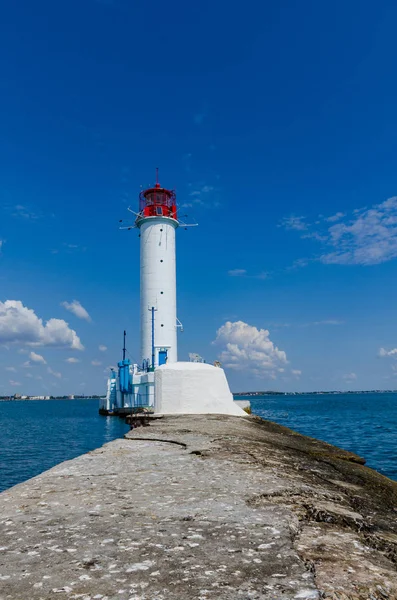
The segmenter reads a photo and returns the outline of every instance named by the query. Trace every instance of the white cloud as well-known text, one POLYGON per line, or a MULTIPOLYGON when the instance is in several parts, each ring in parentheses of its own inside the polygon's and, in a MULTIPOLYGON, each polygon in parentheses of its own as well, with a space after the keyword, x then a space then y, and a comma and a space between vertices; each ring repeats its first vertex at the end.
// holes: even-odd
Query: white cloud
POLYGON ((270 378, 274 379, 278 368, 282 368, 288 362, 285 352, 277 348, 269 338, 269 331, 251 326, 246 323, 241 321, 233 322, 227 321, 223 326, 218 329, 215 343, 224 346, 218 358, 224 366, 231 369, 250 372, 259 377, 270 378))
POLYGON ((70 357, 66 359, 65 358, 65 362, 67 362, 71 364, 79 363, 80 361, 80 360, 74 357, 70 357))
POLYGON ((357 377, 356 373, 352 372, 347 374, 346 374, 342 376, 343 379, 347 381, 353 381, 357 379, 357 377))
POLYGON ((263 280, 268 278, 270 274, 264 271, 263 271, 258 274, 254 275, 249 275, 246 269, 233 269, 228 271, 228 275, 234 277, 241 277, 257 279, 261 279, 263 280))
POLYGON ((274 322, 269 324, 273 328, 291 327, 295 327, 304 328, 314 326, 336 326, 344 324, 345 322, 341 320, 335 319, 327 319, 323 320, 303 323, 298 323, 280 322, 282 323, 274 322))
POLYGON ((327 218, 325 218, 325 221, 330 222, 335 222, 341 219, 346 216, 345 214, 341 212, 337 212, 336 214, 331 216, 327 218))
POLYGON ((5 371, 6 370, 10 372, 15 372, 17 371, 15 367, 11 366, 7 366, 9 367, 5 367, 5 371))
POLYGON ((305 231, 309 228, 305 220, 305 216, 296 216, 292 215, 281 220, 281 224, 285 229, 290 230, 305 231))
POLYGON ((86 309, 82 306, 80 302, 76 300, 74 300, 70 303, 66 301, 62 302, 61 305, 62 306, 67 310, 72 313, 77 317, 81 319, 85 320, 89 322, 91 321, 91 318, 89 314, 86 309))
POLYGON ((31 361, 42 364, 47 364, 46 361, 43 356, 32 351, 29 356, 31 361))
POLYGON ((198 182, 194 183, 189 183, 188 186, 192 189, 189 193, 189 202, 183 203, 180 208, 188 208, 198 205, 205 206, 209 208, 216 208, 220 206, 219 201, 215 198, 217 190, 214 186, 206 184, 203 182, 198 182))
POLYGON ((189 196, 192 197, 192 202, 200 204, 204 202, 201 198, 201 197, 214 191, 214 187, 209 185, 201 185, 194 190, 192 190, 189 194, 189 196))
POLYGON ((310 259, 305 258, 295 259, 291 266, 287 267, 287 270, 295 270, 306 267, 311 261, 310 259))
POLYGON ((4 303, 0 302, 0 342, 18 343, 33 346, 46 346, 65 347, 74 349, 83 350, 84 348, 79 338, 74 330, 70 329, 68 323, 60 319, 49 319, 44 325, 42 320, 37 316, 33 310, 24 306, 21 301, 8 300, 4 303))
POLYGON ((59 372, 53 371, 49 366, 47 369, 48 373, 54 376, 55 377, 60 379, 62 376, 63 375, 59 372))
POLYGON ((376 265, 397 258, 397 195, 381 203, 368 208, 357 209, 352 212, 350 216, 340 213, 328 218, 323 218, 311 225, 303 221, 303 217, 291 217, 283 220, 282 225, 287 229, 293 229, 307 232, 302 237, 316 239, 324 245, 325 251, 316 259, 325 264, 358 265, 376 265))
POLYGON ((383 348, 381 348, 379 352, 379 355, 383 357, 388 356, 393 356, 397 355, 397 348, 394 348, 390 350, 386 350, 383 348))
POLYGON ((314 231, 312 232, 306 233, 300 237, 303 239, 313 239, 320 242, 327 242, 328 240, 328 235, 319 233, 319 232, 314 231))
POLYGON ((22 383, 13 380, 9 380, 10 385, 13 386, 20 386, 21 384, 22 383))
POLYGON ((335 319, 329 319, 327 320, 326 320, 314 322, 314 325, 339 325, 344 324, 344 321, 339 320, 335 319))
POLYGON ((96 366, 101 366, 102 364, 103 363, 97 360, 92 360, 91 363, 91 365, 96 366))
POLYGON ((387 351, 386 349, 382 347, 379 351, 379 356, 382 357, 387 357, 397 355, 397 348, 387 351))
POLYGON ((295 369, 291 370, 291 373, 297 377, 299 377, 302 373, 302 371, 300 370, 295 369))
POLYGON ((32 362, 38 364, 47 364, 47 363, 43 356, 32 351, 29 355, 30 360, 26 361, 23 363, 23 367, 27 368, 31 368, 33 366, 32 362))
POLYGON ((30 220, 35 220, 39 218, 37 214, 33 213, 30 209, 25 206, 21 205, 15 205, 13 208, 12 216, 17 217, 18 217, 30 220))
POLYGON ((329 242, 336 250, 321 257, 322 262, 341 264, 357 264, 366 265, 382 263, 397 257, 397 196, 366 210, 360 211, 349 221, 336 224, 329 228, 329 242))
POLYGON ((99 345, 99 349, 101 352, 105 352, 107 350, 107 346, 103 345, 99 345))
POLYGON ((324 325, 331 326, 340 325, 344 324, 344 321, 335 319, 327 319, 325 320, 317 321, 305 323, 301 325, 302 327, 313 326, 320 326, 324 325))

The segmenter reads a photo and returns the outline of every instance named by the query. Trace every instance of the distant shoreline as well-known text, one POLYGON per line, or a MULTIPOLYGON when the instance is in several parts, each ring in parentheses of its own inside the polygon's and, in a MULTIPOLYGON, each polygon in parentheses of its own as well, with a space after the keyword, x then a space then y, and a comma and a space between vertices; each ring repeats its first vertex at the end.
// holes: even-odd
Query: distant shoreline
POLYGON ((285 396, 308 395, 320 395, 363 394, 397 394, 397 390, 369 390, 351 391, 347 390, 341 391, 336 390, 334 391, 322 391, 300 392, 288 392, 270 391, 248 392, 233 392, 233 397, 256 397, 281 395, 285 396))
MULTIPOLYGON (((397 390, 379 390, 341 391, 336 390, 332 391, 322 391, 300 392, 261 391, 249 392, 233 392, 234 399, 245 398, 251 398, 267 396, 294 396, 317 395, 344 395, 348 394, 352 395, 367 394, 397 394, 397 390)), ((62 396, 46 398, 28 397, 19 398, 9 397, 0 397, 0 403, 13 401, 17 402, 63 400, 67 401, 82 400, 98 400, 102 397, 93 395, 95 396, 78 396, 72 398, 67 396, 62 396)))
POLYGON ((7 402, 11 401, 20 402, 45 401, 58 400, 72 401, 77 400, 98 400, 101 398, 98 396, 91 396, 77 397, 71 398, 62 396, 62 397, 38 398, 25 398, 3 397, 0 398, 0 402, 7 402))

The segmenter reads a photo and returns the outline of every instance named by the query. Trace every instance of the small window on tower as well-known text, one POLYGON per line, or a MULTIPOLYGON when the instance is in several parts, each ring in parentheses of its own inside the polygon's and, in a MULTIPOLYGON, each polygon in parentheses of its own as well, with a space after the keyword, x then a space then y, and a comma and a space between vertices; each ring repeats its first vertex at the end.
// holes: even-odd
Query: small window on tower
POLYGON ((162 207, 156 207, 156 214, 160 216, 163 214, 163 210, 162 207))

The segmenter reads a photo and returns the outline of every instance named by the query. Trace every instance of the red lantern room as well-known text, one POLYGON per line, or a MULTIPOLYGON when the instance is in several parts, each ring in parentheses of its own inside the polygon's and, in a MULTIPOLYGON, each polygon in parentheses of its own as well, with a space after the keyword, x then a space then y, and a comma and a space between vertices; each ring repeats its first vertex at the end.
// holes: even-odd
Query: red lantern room
POLYGON ((139 207, 141 218, 150 217, 167 217, 177 220, 177 216, 176 197, 175 192, 161 187, 158 181, 158 169, 156 169, 156 183, 155 187, 144 190, 140 193, 140 207, 139 207))

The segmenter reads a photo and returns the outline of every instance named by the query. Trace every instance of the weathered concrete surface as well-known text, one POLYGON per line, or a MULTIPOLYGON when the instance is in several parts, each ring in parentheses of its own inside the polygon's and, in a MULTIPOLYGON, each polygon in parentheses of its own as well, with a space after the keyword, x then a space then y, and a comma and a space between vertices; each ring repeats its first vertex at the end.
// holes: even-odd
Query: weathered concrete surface
POLYGON ((162 600, 330 599, 397 600, 396 550, 397 546, 397 484, 362 466, 358 457, 260 419, 217 416, 166 417, 129 434, 129 439, 114 441, 95 451, 58 466, 0 495, 0 599, 162 600))

